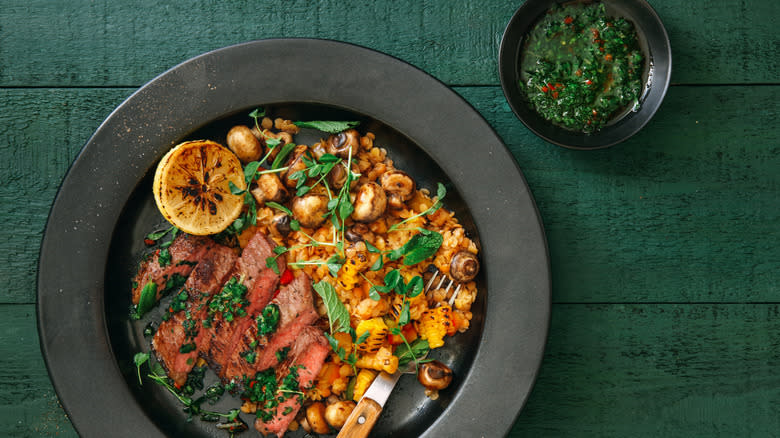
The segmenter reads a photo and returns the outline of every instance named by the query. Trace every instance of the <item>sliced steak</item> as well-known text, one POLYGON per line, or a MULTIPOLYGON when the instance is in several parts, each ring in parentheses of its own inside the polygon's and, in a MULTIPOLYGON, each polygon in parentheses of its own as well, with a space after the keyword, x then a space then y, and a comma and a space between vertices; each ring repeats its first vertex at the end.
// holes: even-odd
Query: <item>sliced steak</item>
MULTIPOLYGON (((287 358, 277 369, 277 379, 281 386, 287 375, 291 373, 297 373, 297 387, 288 389, 304 392, 312 387, 315 379, 319 373, 329 352, 328 342, 319 330, 313 327, 307 327, 299 335, 292 346, 287 358)), ((255 428, 263 434, 276 434, 277 438, 282 438, 291 422, 297 414, 301 407, 301 400, 297 395, 283 400, 276 408, 276 413, 271 420, 265 421, 259 418, 255 422, 255 428)))
POLYGON ((153 281, 157 286, 157 301, 162 296, 168 282, 177 280, 176 276, 180 276, 179 285, 188 277, 195 266, 215 243, 209 238, 181 233, 176 237, 166 251, 171 256, 169 261, 165 256, 161 262, 160 255, 162 250, 158 250, 142 262, 136 275, 133 280, 132 300, 133 304, 138 304, 142 290, 149 281, 153 281))
MULTIPOLYGON (((213 314, 210 326, 204 330, 204 347, 201 351, 211 367, 222 377, 227 381, 225 372, 226 364, 234 354, 240 354, 235 350, 238 348, 239 340, 247 329, 254 324, 254 318, 268 303, 271 299, 279 281, 279 275, 266 265, 267 258, 276 256, 273 250, 275 244, 270 238, 259 232, 252 237, 236 262, 231 276, 239 280, 247 288, 245 297, 248 304, 244 308, 246 315, 235 317, 230 322, 220 313, 213 314)), ((286 269, 285 260, 281 257, 276 261, 280 269, 286 269)))
POLYGON ((152 346, 159 360, 167 370, 170 377, 178 387, 184 384, 197 359, 199 351, 205 348, 203 344, 209 341, 200 324, 207 311, 207 304, 211 296, 219 290, 232 271, 237 258, 233 250, 225 246, 214 244, 192 271, 184 286, 184 290, 187 294, 186 308, 175 313, 161 323, 152 340, 152 346))
POLYGON ((257 372, 273 367, 279 362, 278 353, 286 347, 290 346, 304 329, 314 323, 319 317, 314 307, 313 297, 310 278, 300 271, 291 283, 283 287, 275 298, 269 303, 278 306, 279 312, 279 321, 274 332, 265 336, 258 334, 258 326, 254 317, 249 324, 240 326, 243 330, 238 332, 239 336, 233 336, 235 349, 222 363, 222 377, 227 381, 234 379, 241 382, 243 376, 252 376, 257 372))

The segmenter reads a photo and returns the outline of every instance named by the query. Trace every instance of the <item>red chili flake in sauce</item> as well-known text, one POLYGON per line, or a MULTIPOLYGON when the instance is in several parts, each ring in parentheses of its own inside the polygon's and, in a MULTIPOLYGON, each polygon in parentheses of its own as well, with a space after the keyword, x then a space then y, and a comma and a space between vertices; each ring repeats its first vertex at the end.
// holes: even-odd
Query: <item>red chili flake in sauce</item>
POLYGON ((559 94, 556 90, 552 95, 554 99, 557 99, 559 95, 559 94))
POLYGON ((273 294, 271 299, 277 298, 275 297, 280 293, 280 289, 276 289, 273 294))
POLYGON ((280 284, 282 285, 286 285, 292 282, 293 278, 294 278, 293 274, 291 270, 287 269, 282 274, 280 278, 280 284))
POLYGON ((542 92, 546 93, 550 90, 545 86, 544 85, 541 89, 542 92))
POLYGON ((148 239, 144 239, 144 241, 145 245, 150 246, 152 246, 156 244, 156 241, 154 240, 148 239))
POLYGON ((571 16, 567 16, 566 18, 565 16, 564 23, 567 24, 571 24, 573 22, 573 18, 571 16))

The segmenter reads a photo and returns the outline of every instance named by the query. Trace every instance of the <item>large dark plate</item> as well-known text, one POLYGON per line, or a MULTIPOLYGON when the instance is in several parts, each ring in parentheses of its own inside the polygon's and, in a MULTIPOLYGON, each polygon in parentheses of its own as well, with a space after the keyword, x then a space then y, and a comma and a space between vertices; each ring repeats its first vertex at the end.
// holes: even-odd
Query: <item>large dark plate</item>
POLYGON ((150 176, 157 161, 171 146, 183 140, 205 137, 223 141, 227 127, 236 122, 248 123, 246 114, 258 105, 290 119, 357 118, 363 122, 361 129, 371 130, 396 161, 426 187, 433 188, 438 180, 448 185, 447 207, 455 210, 469 233, 480 244, 483 269, 479 277, 480 295, 473 309, 475 315, 471 329, 437 352, 438 357, 454 367, 457 382, 436 401, 429 401, 411 377, 402 379, 375 430, 375 436, 501 436, 506 434, 529 394, 541 360, 547 332, 550 306, 550 279, 545 238, 532 196, 514 159, 484 119, 453 91, 423 72, 395 58, 357 46, 325 40, 285 39, 251 42, 214 51, 185 62, 146 84, 115 110, 90 139, 68 172, 54 203, 43 240, 38 274, 38 317, 41 345, 54 386, 76 429, 84 436, 225 436, 209 423, 187 422, 177 402, 161 388, 148 381, 139 387, 132 362, 133 353, 149 348, 140 331, 143 324, 128 320, 129 281, 143 235, 161 222, 150 195, 150 176))

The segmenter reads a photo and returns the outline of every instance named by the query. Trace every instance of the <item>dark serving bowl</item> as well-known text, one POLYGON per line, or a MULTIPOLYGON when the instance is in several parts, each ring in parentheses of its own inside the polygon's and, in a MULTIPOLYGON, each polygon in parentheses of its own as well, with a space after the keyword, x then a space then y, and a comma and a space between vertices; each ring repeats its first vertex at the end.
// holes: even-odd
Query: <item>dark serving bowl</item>
POLYGON ((499 52, 499 73, 502 87, 507 100, 514 113, 530 130, 545 140, 558 145, 575 149, 598 149, 614 145, 629 138, 646 125, 661 105, 670 81, 672 60, 668 35, 659 17, 645 0, 603 0, 608 14, 625 18, 633 23, 638 35, 640 47, 645 55, 645 67, 643 73, 644 90, 640 99, 640 108, 609 124, 597 132, 589 134, 567 130, 544 119, 530 105, 524 91, 520 89, 520 63, 525 37, 544 13, 557 3, 566 3, 560 0, 527 0, 514 14, 504 32, 499 52))

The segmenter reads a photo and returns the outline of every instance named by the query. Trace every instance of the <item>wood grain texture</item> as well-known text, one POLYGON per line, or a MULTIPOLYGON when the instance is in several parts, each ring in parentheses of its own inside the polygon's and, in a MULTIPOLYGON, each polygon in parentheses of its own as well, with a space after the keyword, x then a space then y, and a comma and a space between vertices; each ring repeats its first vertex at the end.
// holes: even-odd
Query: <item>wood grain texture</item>
POLYGON ((517 420, 510 437, 727 437, 776 437, 780 426, 780 375, 776 372, 780 361, 780 307, 776 305, 698 305, 554 305, 547 350, 538 381, 526 406, 517 420))
MULTIPOLYGON (((774 124, 780 109, 780 86, 753 87, 672 87, 658 115, 641 133, 624 144, 602 151, 578 152, 555 147, 535 137, 511 113, 498 87, 460 87, 456 89, 493 125, 517 159, 540 208, 550 248, 555 302, 779 302, 780 236, 777 225, 780 220, 780 141, 777 130, 766 129, 774 124)), ((0 298, 5 303, 34 303, 36 266, 40 240, 52 200, 71 161, 103 119, 133 89, 0 89, 0 173, 11 177, 0 187, 1 221, 14 224, 14 231, 0 239, 0 275, 13 285, 0 298)))
POLYGON ((50 437, 56 436, 64 438, 77 436, 62 408, 53 389, 41 355, 36 325, 34 305, 0 305, 0 375, 0 436, 21 438, 45 436, 50 437))
MULTIPOLYGON (((317 1, 222 2, 192 1, 171 3, 140 0, 128 2, 78 0, 66 2, 9 0, 0 9, 0 86, 138 86, 178 63, 198 54, 225 46, 256 39, 280 37, 310 37, 336 39, 370 47, 398 57, 427 71, 448 84, 473 85, 498 84, 497 54, 503 32, 512 15, 523 2, 456 0, 408 0, 391 2, 341 1, 317 1)), ((676 83, 777 83, 778 57, 780 38, 774 27, 780 13, 771 1, 745 0, 735 5, 732 1, 681 2, 674 0, 651 0, 670 36, 674 60, 672 81, 676 83)))
POLYGON ((598 151, 572 151, 544 143, 510 115, 500 90, 487 87, 456 89, 487 118, 517 159, 529 183, 542 215, 550 249, 554 302, 780 302, 780 228, 780 134, 773 128, 780 113, 780 86, 753 87, 672 87, 656 117, 637 135, 620 146, 598 151))

